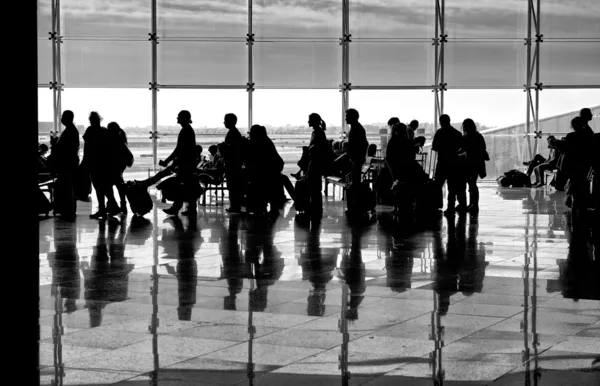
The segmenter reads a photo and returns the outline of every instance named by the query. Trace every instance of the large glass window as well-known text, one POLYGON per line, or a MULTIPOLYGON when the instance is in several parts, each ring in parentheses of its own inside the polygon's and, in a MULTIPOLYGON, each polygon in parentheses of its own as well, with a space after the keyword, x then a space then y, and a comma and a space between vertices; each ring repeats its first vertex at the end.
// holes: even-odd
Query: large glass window
POLYGON ((234 113, 238 119, 237 127, 243 135, 247 132, 248 114, 248 93, 244 90, 226 90, 218 89, 184 90, 163 89, 158 92, 158 100, 157 128, 159 133, 158 150, 158 159, 165 159, 174 150, 178 134, 181 128, 177 123, 177 115, 182 110, 188 110, 192 116, 192 126, 196 132, 196 142, 203 146, 204 154, 208 154, 208 146, 222 142, 227 131, 223 125, 224 115, 228 113, 234 113))
POLYGON ((132 38, 139 40, 147 40, 151 27, 151 1, 123 0, 116 1, 106 0, 61 0, 61 35, 70 37, 97 36, 132 38))
POLYGON ((37 36, 43 38, 48 38, 52 28, 51 0, 37 0, 37 36))
POLYGON ((575 5, 571 2, 554 0, 556 1, 543 2, 542 7, 542 26, 544 38, 569 38, 573 39, 586 38, 600 38, 600 24, 598 16, 598 4, 597 0, 578 0, 575 5))
POLYGON ((593 110, 594 114, 594 118, 590 124, 596 133, 600 131, 600 89, 547 89, 540 93, 539 115, 540 121, 540 129, 545 133, 568 133, 571 131, 570 124, 571 119, 579 115, 579 111, 583 108, 589 108, 593 110))
MULTIPOLYGON (((487 178, 496 178, 508 170, 521 168, 523 163, 529 156, 529 139, 524 137, 525 132, 526 96, 522 90, 450 90, 444 93, 444 113, 449 115, 453 126, 462 132, 461 126, 464 119, 469 118, 474 120, 479 131, 483 134, 486 141, 487 149, 491 160, 486 163, 487 178)), ((532 147, 534 142, 531 140, 532 147)))
POLYGON ((53 91, 48 87, 46 88, 37 88, 38 96, 38 139, 39 143, 44 143, 50 148, 50 132, 54 130, 54 119, 53 96, 53 91))
POLYGON ((350 21, 349 25, 352 38, 387 39, 418 38, 433 38, 435 22, 435 1, 405 0, 350 0, 350 21))
POLYGON ((236 38, 245 39, 248 29, 248 0, 230 0, 226 1, 216 0, 157 0, 157 9, 158 33, 160 38, 190 37, 219 38, 236 38))
POLYGON ((540 53, 540 80, 543 84, 552 85, 600 85, 600 40, 596 42, 562 42, 546 41, 541 44, 540 53))
POLYGON ((341 93, 336 90, 256 90, 253 94, 253 123, 265 126, 285 162, 284 173, 297 172, 297 163, 302 153, 302 146, 308 145, 312 131, 308 126, 308 115, 317 112, 326 123, 326 134, 329 139, 338 139, 341 132, 342 121, 341 100, 341 93))
POLYGON ((53 64, 52 59, 53 55, 52 46, 53 42, 48 39, 37 39, 38 65, 38 84, 42 84, 46 85, 53 81, 53 64))
POLYGON ((451 39, 460 38, 501 38, 518 39, 522 40, 527 34, 528 0, 451 0, 445 2, 445 22, 446 32, 451 39))
POLYGON ((62 64, 63 83, 68 87, 148 87, 151 77, 151 63, 150 44, 146 42, 91 41, 71 40, 65 40, 62 46, 62 53, 63 57, 62 64))
POLYGON ((246 85, 248 77, 248 55, 246 43, 240 42, 200 42, 162 41, 158 46, 158 83, 176 85, 246 85))
POLYGON ((521 42, 517 43, 499 42, 463 42, 451 41, 445 45, 444 58, 444 65, 445 81, 449 87, 523 87, 526 82, 526 62, 527 58, 526 46, 521 42))
POLYGON ((253 0, 253 31, 257 37, 274 39, 281 38, 322 38, 339 39, 342 34, 342 0, 300 0, 292 1, 270 0, 253 0))
POLYGON ((350 81, 351 85, 372 86, 405 86, 409 85, 430 86, 434 84, 434 49, 431 43, 399 43, 377 42, 352 42, 349 49, 350 59, 349 67, 350 71, 350 81))
POLYGON ((275 87, 338 88, 342 81, 341 46, 336 42, 267 42, 259 41, 253 45, 253 76, 257 87, 275 87))
MULTIPOLYGON (((147 173, 148 168, 153 165, 152 146, 150 135, 152 120, 152 112, 151 93, 148 89, 102 88, 66 88, 62 93, 62 109, 74 111, 75 118, 75 124, 86 129, 89 125, 88 119, 90 111, 96 111, 103 117, 102 126, 106 127, 111 122, 117 122, 127 135, 129 147, 134 155, 134 166, 125 170, 128 175, 147 173)), ((84 135, 85 129, 81 129, 79 134, 84 135)), ((80 147, 83 148, 83 141, 80 147)))

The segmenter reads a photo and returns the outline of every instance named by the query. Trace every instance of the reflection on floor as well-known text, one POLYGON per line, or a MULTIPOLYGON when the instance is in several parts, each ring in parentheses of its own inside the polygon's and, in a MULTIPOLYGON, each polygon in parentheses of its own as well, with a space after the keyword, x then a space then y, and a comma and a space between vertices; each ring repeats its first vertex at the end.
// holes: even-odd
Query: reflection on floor
POLYGON ((383 209, 372 224, 349 226, 345 219, 343 201, 329 199, 321 226, 295 221, 293 205, 288 205, 274 225, 255 218, 227 215, 222 205, 208 205, 195 220, 167 218, 158 207, 144 219, 123 218, 100 222, 88 219, 92 204, 81 204, 75 222, 51 218, 40 222, 40 371, 42 384, 87 385, 282 385, 397 385, 472 385, 599 385, 600 377, 595 361, 600 353, 600 264, 589 221, 565 214, 564 194, 528 189, 499 190, 485 185, 481 190, 481 214, 439 219, 408 227, 383 209))

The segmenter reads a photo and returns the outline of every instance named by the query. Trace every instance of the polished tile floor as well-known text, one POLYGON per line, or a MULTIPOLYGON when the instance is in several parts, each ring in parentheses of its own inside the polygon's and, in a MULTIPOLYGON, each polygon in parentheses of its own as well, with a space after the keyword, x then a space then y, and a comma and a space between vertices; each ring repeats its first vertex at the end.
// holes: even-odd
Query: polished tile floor
POLYGON ((40 384, 75 385, 347 385, 600 385, 600 371, 594 361, 600 354, 600 263, 589 221, 566 214, 562 193, 536 189, 504 189, 482 184, 480 215, 438 219, 411 225, 393 218, 388 208, 381 208, 377 219, 368 224, 347 224, 340 197, 327 199, 325 215, 320 225, 295 221, 294 205, 288 204, 275 224, 249 217, 229 215, 214 197, 195 219, 166 217, 161 210, 167 206, 156 199, 155 210, 139 220, 129 216, 100 222, 88 219, 93 203, 80 203, 75 222, 52 218, 40 220, 40 384))

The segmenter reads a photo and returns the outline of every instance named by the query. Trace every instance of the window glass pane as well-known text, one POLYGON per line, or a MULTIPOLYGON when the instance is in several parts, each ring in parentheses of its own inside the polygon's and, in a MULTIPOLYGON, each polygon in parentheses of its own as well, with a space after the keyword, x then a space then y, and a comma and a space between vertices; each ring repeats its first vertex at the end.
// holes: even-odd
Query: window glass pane
POLYGON ((191 85, 246 85, 248 77, 248 54, 246 44, 241 42, 185 42, 163 41, 158 45, 158 84, 191 85))
POLYGON ((50 132, 54 130, 53 105, 53 91, 48 88, 37 88, 38 96, 38 139, 39 143, 45 143, 50 149, 50 132))
POLYGON ((37 0, 37 37, 47 38, 51 35, 48 33, 52 31, 52 21, 51 4, 51 0, 37 0))
POLYGON ((244 90, 226 90, 214 89, 192 90, 175 90, 163 89, 158 94, 158 103, 157 118, 159 135, 158 146, 158 159, 166 159, 174 149, 178 134, 181 128, 177 123, 177 115, 182 110, 188 110, 192 117, 192 126, 195 130, 197 144, 203 145, 203 154, 208 155, 208 146, 223 142, 227 130, 223 126, 224 114, 233 113, 238 117, 237 127, 244 136, 247 131, 248 115, 248 93, 244 90))
POLYGON ((247 0, 157 0, 157 9, 158 33, 161 38, 178 37, 237 37, 245 39, 248 29, 248 7, 247 0))
POLYGON ((584 42, 554 42, 546 41, 541 44, 540 53, 540 81, 546 85, 600 85, 600 43, 584 42))
POLYGON ((579 115, 579 111, 583 108, 589 108, 595 110, 594 117, 590 125, 596 132, 600 132, 600 89, 564 89, 556 90, 548 89, 540 93, 539 114, 541 129, 544 133, 568 133, 571 131, 570 124, 571 119, 579 115), (542 125, 542 121, 546 122, 542 125))
POLYGON ((317 1, 311 0, 254 0, 253 7, 253 31, 257 37, 280 38, 328 38, 337 39, 342 36, 342 0, 321 0, 317 1))
POLYGON ((52 52, 52 41, 48 39, 37 39, 38 63, 38 84, 48 84, 53 81, 53 75, 52 52))
MULTIPOLYGON (((103 117, 102 126, 106 127, 111 122, 117 122, 127 135, 129 146, 134 156, 134 165, 125 171, 125 179, 142 178, 147 178, 148 168, 153 165, 152 150, 150 135, 152 120, 152 112, 151 91, 147 89, 80 88, 66 88, 62 93, 62 109, 74 111, 75 118, 75 124, 84 126, 80 131, 81 136, 89 125, 88 119, 90 111, 96 111, 103 117)), ((83 149, 83 140, 81 140, 81 149, 83 149)))
POLYGON ((68 87, 148 87, 151 80, 151 74, 150 70, 151 64, 150 44, 146 42, 87 41, 71 40, 65 40, 62 46, 63 83, 68 87))
POLYGON ((108 0, 61 0, 60 4, 61 10, 61 35, 66 36, 92 36, 125 37, 147 40, 151 29, 151 1, 127 0, 112 1, 108 0))
POLYGON ((526 82, 526 47, 523 43, 491 42, 479 43, 451 41, 445 45, 444 59, 445 63, 444 67, 445 81, 449 87, 487 87, 491 88, 498 87, 523 87, 526 82))
POLYGON ((433 38, 435 22, 435 1, 409 0, 350 0, 349 8, 350 12, 350 32, 353 38, 433 38))
MULTIPOLYGON (((445 3, 445 27, 449 38, 517 38, 521 39, 527 36, 528 0, 452 0, 445 3)), ((542 9, 543 15, 546 9, 542 9)))
POLYGON ((543 3, 542 8, 542 26, 544 38, 600 38, 600 22, 598 14, 598 4, 597 0, 578 0, 576 6, 571 2, 559 0, 551 0, 543 3))
POLYGON ((326 134, 329 139, 338 139, 341 132, 342 118, 342 106, 341 93, 336 90, 256 90, 253 94, 253 123, 265 126, 271 139, 272 139, 285 162, 284 173, 297 172, 297 164, 302 152, 302 146, 308 145, 312 130, 308 126, 308 115, 317 112, 326 123, 326 134))
POLYGON ((349 51, 350 61, 349 65, 350 71, 350 82, 354 85, 388 86, 397 85, 417 85, 430 86, 434 84, 434 47, 429 43, 397 43, 353 42, 350 46, 349 51))
POLYGON ((338 43, 328 42, 257 42, 253 47, 253 73, 256 86, 324 87, 338 88, 341 83, 341 47, 338 43))
POLYGON ((508 170, 522 168, 522 162, 528 160, 528 139, 524 138, 526 115, 526 94, 520 90, 449 90, 444 93, 444 112, 450 116, 452 124, 456 129, 462 131, 461 126, 464 119, 469 118, 473 119, 476 123, 478 130, 483 133, 491 160, 486 163, 487 178, 496 178, 508 170))

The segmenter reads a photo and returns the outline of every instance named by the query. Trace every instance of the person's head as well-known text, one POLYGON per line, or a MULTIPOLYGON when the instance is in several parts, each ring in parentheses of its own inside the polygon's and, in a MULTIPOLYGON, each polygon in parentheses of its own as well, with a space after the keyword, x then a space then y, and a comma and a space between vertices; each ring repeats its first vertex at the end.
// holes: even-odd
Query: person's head
POLYGON ((442 127, 446 127, 450 126, 450 119, 449 115, 445 114, 444 114, 439 117, 439 122, 441 126, 442 127))
POLYGON ((98 112, 94 111, 92 111, 89 116, 89 121, 92 126, 100 126, 100 124, 103 119, 98 112))
POLYGON ((316 128, 320 128, 323 130, 327 129, 326 128, 326 124, 322 119, 319 114, 315 113, 311 113, 309 116, 308 125, 314 129, 316 128))
POLYGON ((410 127, 414 130, 418 129, 419 125, 419 121, 417 120, 412 120, 409 125, 409 127, 410 127))
POLYGON ((38 153, 43 156, 44 155, 48 152, 48 146, 45 144, 39 144, 38 149, 38 153))
POLYGON ((580 112, 580 117, 581 117, 583 121, 582 123, 584 124, 592 120, 593 116, 591 109, 587 108, 583 108, 580 112))
POLYGON ((387 124, 390 129, 397 123, 401 122, 400 121, 398 117, 393 117, 388 120, 387 124))
POLYGON ((108 130, 115 131, 120 131, 121 129, 117 122, 110 122, 107 127, 108 130))
POLYGON ((217 146, 218 145, 212 145, 210 146, 209 146, 208 150, 210 154, 214 156, 217 152, 218 151, 217 146))
POLYGON ((571 128, 575 131, 577 131, 582 128, 583 124, 582 119, 581 117, 576 117, 571 120, 571 128))
POLYGON ((377 145, 374 143, 370 143, 367 150, 367 156, 370 157, 375 157, 377 150, 377 145))
POLYGON ((352 124, 358 122, 359 116, 359 114, 357 110, 352 108, 347 110, 346 109, 345 119, 347 124, 352 124))
POLYGON ((257 139, 266 138, 267 136, 266 128, 263 126, 255 124, 250 129, 249 133, 250 139, 257 139))
POLYGON ((468 118, 463 121, 462 126, 463 132, 466 134, 470 134, 476 132, 477 130, 476 126, 473 120, 469 118, 468 118))
POLYGON ((227 113, 224 118, 224 126, 229 129, 229 128, 233 128, 236 126, 237 122, 237 117, 235 114, 231 113, 227 113))
POLYGON ((74 120, 74 113, 70 110, 65 110, 62 115, 61 120, 61 124, 62 122, 64 126, 72 124, 74 120))
POLYGON ((181 110, 178 115, 177 118, 177 123, 181 125, 189 125, 192 123, 191 114, 189 111, 185 110, 181 110))
POLYGON ((203 150, 203 147, 201 145, 197 144, 195 147, 195 152, 197 157, 198 157, 202 154, 203 150))
POLYGON ((392 137, 398 137, 407 139, 408 137, 407 130, 407 126, 403 123, 399 122, 394 125, 392 129, 392 137))
POLYGON ((413 140, 415 137, 415 130, 412 126, 408 125, 406 130, 407 132, 407 137, 409 140, 413 140))
MULTIPOLYGON (((222 155, 225 150, 226 145, 223 143, 221 143, 216 146, 218 154, 221 155, 222 155)), ((209 147, 209 151, 210 153, 210 149, 209 147)))
POLYGON ((552 135, 550 135, 549 137, 548 135, 547 142, 549 143, 556 138, 552 135))

